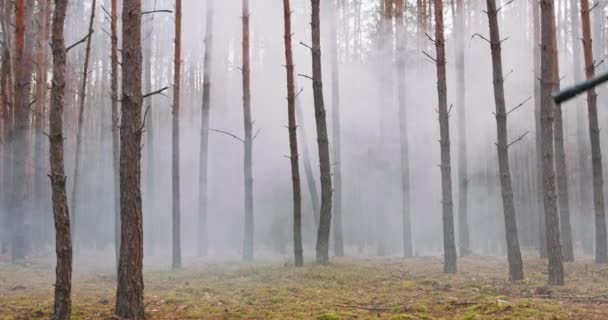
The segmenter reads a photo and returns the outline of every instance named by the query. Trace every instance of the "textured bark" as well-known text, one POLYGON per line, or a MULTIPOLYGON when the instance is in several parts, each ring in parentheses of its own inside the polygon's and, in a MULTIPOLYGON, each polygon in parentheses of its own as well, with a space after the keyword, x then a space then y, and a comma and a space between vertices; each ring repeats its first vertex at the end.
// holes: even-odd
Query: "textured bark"
POLYGON ((96 0, 93 0, 88 28, 88 36, 86 43, 82 81, 78 96, 78 102, 79 100, 76 140, 76 147, 74 165, 74 172, 71 196, 72 220, 71 230, 72 234, 72 239, 76 239, 76 227, 78 211, 79 210, 77 206, 78 202, 77 199, 80 188, 79 183, 81 178, 79 173, 82 154, 82 140, 84 121, 84 116, 86 103, 87 89, 87 83, 89 71, 89 63, 91 51, 91 47, 94 21, 96 4, 96 0))
POLYGON ((199 161, 199 224, 198 233, 199 237, 198 246, 198 255, 203 257, 207 255, 208 251, 208 228, 207 224, 208 216, 208 160, 209 138, 209 123, 211 92, 211 73, 213 58, 213 28, 214 0, 207 0, 207 7, 206 16, 205 51, 203 61, 204 65, 203 76, 203 90, 202 105, 201 128, 201 139, 199 161))
POLYGON ((114 188, 114 229, 115 251, 117 270, 118 266, 120 253, 121 230, 120 199, 120 179, 119 170, 120 165, 119 156, 120 151, 119 130, 118 97, 118 83, 119 79, 118 56, 118 38, 117 25, 118 15, 117 0, 111 0, 111 91, 112 145, 113 186, 114 188))
POLYGON ((132 320, 144 320, 142 263, 143 255, 142 206, 140 185, 141 169, 142 101, 142 58, 141 35, 141 0, 123 0, 122 19, 123 26, 122 39, 122 68, 123 72, 122 85, 120 140, 120 201, 121 223, 121 241, 117 284, 116 315, 132 320))
POLYGON ((447 92, 446 69, 444 29, 443 12, 443 0, 434 0, 435 35, 437 77, 438 101, 440 135, 441 157, 441 164, 443 219, 444 267, 444 273, 456 273, 457 269, 457 259, 454 230, 454 223, 452 193, 451 162, 450 147, 449 116, 447 102, 447 92))
POLYGON ((401 171, 402 228, 403 256, 409 257, 413 256, 413 252, 410 199, 410 179, 409 156, 408 128, 407 123, 407 88, 405 80, 406 76, 406 37, 407 35, 404 24, 404 0, 396 0, 395 4, 396 8, 395 16, 396 26, 397 48, 397 97, 400 139, 401 171))
POLYGON ((244 131, 244 193, 245 199, 243 253, 243 261, 252 261, 254 257, 254 224, 253 201, 253 180, 252 151, 253 139, 252 130, 253 124, 251 116, 250 69, 250 44, 249 27, 250 23, 249 0, 242 0, 242 35, 243 39, 242 44, 242 75, 243 97, 244 131))
POLYGON ((457 103, 455 107, 458 121, 458 187, 458 235, 459 247, 461 256, 466 256, 471 254, 468 217, 468 175, 467 152, 466 119, 465 90, 466 90, 465 67, 465 16, 463 0, 456 0, 455 28, 456 48, 456 73, 457 79, 456 83, 457 103))
POLYGON ((313 86, 313 93, 317 131, 318 150, 320 166, 321 196, 321 205, 316 247, 316 260, 318 264, 327 264, 329 261, 329 239, 331 227, 332 189, 329 146, 327 129, 326 112, 323 95, 320 35, 320 0, 311 0, 312 9, 311 14, 312 56, 313 86))
POLYGON ((554 20, 554 4, 552 0, 541 0, 540 4, 541 14, 541 48, 542 52, 541 59, 541 136, 543 189, 547 254, 549 259, 548 275, 550 285, 564 285, 564 278, 561 246, 560 239, 559 220, 556 195, 556 182, 554 166, 553 130, 554 118, 554 107, 551 94, 556 86, 555 49, 556 51, 554 20))
POLYGON ((340 82, 339 63, 338 48, 337 21, 339 17, 337 0, 332 0, 329 6, 331 11, 329 22, 330 40, 332 94, 332 105, 331 109, 332 117, 332 136, 334 165, 333 168, 334 188, 333 197, 333 223, 334 227, 333 231, 334 239, 334 255, 339 256, 344 256, 344 251, 342 209, 342 180, 341 157, 341 149, 340 96, 340 82))
POLYGON ((181 216, 180 175, 180 103, 181 71, 181 42, 182 0, 175 0, 175 36, 174 59, 173 100, 172 125, 172 265, 173 269, 177 269, 181 267, 181 216))
MULTIPOLYGON (((537 185, 536 202, 538 210, 539 224, 539 233, 538 247, 540 258, 547 258, 545 223, 545 217, 543 209, 543 181, 542 170, 543 164, 542 147, 541 110, 541 81, 538 79, 541 73, 541 49, 540 45, 534 45, 534 88, 535 116, 536 158, 537 185)), ((540 44, 541 39, 541 35, 539 3, 534 2, 532 5, 534 44, 540 44)))
POLYGON ((504 82, 502 66, 501 40, 498 25, 496 0, 487 0, 487 13, 489 22, 489 26, 493 72, 493 77, 495 104, 496 110, 495 115, 497 123, 497 150, 498 156, 499 174, 501 186, 504 217, 510 280, 513 281, 522 280, 524 275, 523 270, 523 266, 519 243, 513 192, 509 160, 509 145, 507 131, 507 115, 504 90, 504 82))
POLYGON ((287 83, 288 119, 288 124, 290 151, 291 174, 292 178, 293 196, 293 232, 295 265, 299 267, 303 265, 302 230, 301 215, 301 185, 300 181, 296 118, 295 105, 296 95, 295 91, 294 68, 292 49, 291 7, 290 0, 283 0, 285 53, 286 61, 287 83))
MULTIPOLYGON (((603 191, 603 173, 600 137, 600 131, 598 122, 597 99, 597 94, 594 87, 587 91, 588 114, 589 124, 589 133, 591 144, 593 179, 593 193, 595 216, 595 236, 596 246, 595 257, 596 263, 608 263, 608 243, 606 227, 605 207, 603 191)), ((583 44, 586 78, 591 79, 595 76, 594 59, 592 47, 589 7, 589 0, 581 0, 581 16, 583 35, 583 44)))
POLYGON ((72 249, 69 212, 67 204, 66 181, 64 166, 63 106, 64 99, 66 64, 66 53, 64 35, 64 25, 66 12, 69 0, 56 0, 54 10, 52 26, 52 40, 51 44, 53 57, 53 77, 52 82, 49 132, 52 199, 55 229, 56 265, 56 273, 53 319, 58 320, 69 320, 71 313, 71 288, 72 266, 72 249))

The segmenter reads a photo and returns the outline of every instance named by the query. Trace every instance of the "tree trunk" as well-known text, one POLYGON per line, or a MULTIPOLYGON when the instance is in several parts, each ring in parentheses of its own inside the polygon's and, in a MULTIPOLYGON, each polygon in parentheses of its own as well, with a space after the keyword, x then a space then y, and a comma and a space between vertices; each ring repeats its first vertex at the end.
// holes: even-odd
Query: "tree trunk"
POLYGON ((407 35, 404 24, 404 13, 405 9, 403 0, 396 0, 395 4, 396 8, 395 16, 397 43, 397 78, 398 114, 399 122, 401 166, 402 225, 403 257, 413 257, 412 233, 410 208, 410 179, 409 156, 408 128, 407 121, 407 109, 406 96, 407 88, 405 80, 406 78, 406 37, 407 35))
POLYGON ((77 207, 78 201, 77 197, 80 190, 79 181, 81 177, 79 171, 82 154, 82 139, 84 120, 85 105, 88 74, 89 72, 89 64, 91 49, 92 38, 96 4, 96 0, 93 0, 91 9, 91 13, 89 22, 88 35, 86 43, 82 81, 79 93, 78 122, 77 126, 76 145, 73 180, 71 196, 72 220, 71 230, 72 234, 72 239, 76 239, 76 226, 78 209, 77 207))
MULTIPOLYGON (((587 91, 588 112, 589 122, 589 132, 591 144, 593 179, 593 194, 595 214, 595 230, 596 248, 595 255, 596 263, 604 263, 608 262, 608 243, 606 225, 605 209, 603 191, 603 173, 600 137, 600 131, 598 122, 597 99, 595 87, 587 91)), ((583 46, 585 63, 586 79, 591 79, 595 76, 594 59, 592 45, 589 8, 589 0, 581 0, 581 16, 583 35, 583 46)))
POLYGON ((339 257, 344 255, 343 231, 342 228, 342 187, 341 150, 340 95, 340 84, 339 63, 338 48, 337 21, 339 17, 338 12, 338 0, 331 0, 330 8, 331 12, 329 21, 330 31, 330 43, 332 75, 331 74, 332 88, 332 139, 333 145, 334 169, 333 174, 334 182, 333 205, 333 220, 334 228, 333 232, 334 238, 334 255, 339 257))
POLYGON ((111 113, 112 121, 111 126, 112 134, 112 157, 114 197, 114 233, 115 247, 116 265, 118 270, 120 252, 121 230, 121 211, 120 206, 121 202, 120 185, 120 166, 119 155, 120 151, 119 130, 118 97, 118 79, 119 75, 118 60, 118 36, 117 25, 118 15, 117 0, 111 0, 111 77, 111 113))
POLYGON ((318 148, 320 167, 321 195, 321 207, 319 219, 316 248, 316 260, 318 264, 329 264, 329 239, 331 227, 332 189, 331 173, 326 116, 326 110, 324 104, 322 78, 320 22, 320 0, 311 0, 311 5, 312 9, 311 16, 312 53, 313 89, 313 93, 317 131, 318 148))
MULTIPOLYGON (((146 167, 144 197, 144 211, 149 211, 150 222, 144 228, 144 233, 156 233, 160 228, 158 221, 159 217, 158 213, 155 209, 158 205, 155 165, 156 156, 155 149, 155 126, 154 122, 156 110, 154 103, 154 95, 144 99, 144 106, 146 111, 149 107, 149 114, 145 122, 145 131, 146 135, 145 139, 146 153, 146 167)), ((143 57, 144 88, 143 92, 151 92, 153 79, 152 70, 152 59, 154 55, 153 44, 156 39, 154 32, 154 23, 155 19, 152 18, 144 23, 144 31, 143 57)), ((154 255, 154 251, 156 243, 156 237, 148 237, 144 244, 144 250, 147 255, 154 255)))
POLYGON ((552 0, 541 0, 540 4, 541 14, 541 46, 542 50, 541 61, 541 129, 542 133, 541 144, 543 158, 542 163, 545 218, 546 242, 549 265, 549 285, 563 285, 564 279, 560 238, 559 219, 556 198, 556 182, 554 166, 553 138, 554 108, 551 94, 556 86, 555 82, 557 78, 555 74, 556 69, 554 65, 556 52, 554 21, 554 4, 552 0))
POLYGON ((182 0, 175 0, 175 5, 176 9, 175 16, 175 33, 174 68, 174 75, 172 125, 172 269, 179 269, 181 266, 181 216, 180 209, 181 205, 180 196, 180 146, 179 148, 180 138, 179 118, 180 112, 180 92, 181 70, 181 38, 182 0))
POLYGON ((297 140, 297 129, 295 107, 295 94, 294 67, 292 49, 291 9, 290 0, 283 0, 284 18, 284 30, 287 82, 288 122, 291 170, 293 189, 293 227, 294 253, 295 265, 299 267, 303 265, 302 230, 301 215, 301 187, 299 169, 298 147, 297 140))
POLYGON ((501 41, 499 32, 497 15, 496 0, 487 0, 487 13, 489 22, 489 26, 493 72, 494 93, 496 106, 497 136, 497 150, 504 216, 506 238, 510 280, 515 281, 523 279, 523 266, 518 236, 515 207, 514 208, 513 191, 509 160, 509 145, 507 131, 507 114, 505 101, 502 64, 501 41))
POLYGON ((120 184, 121 242, 118 275, 116 306, 116 315, 133 320, 144 320, 142 263, 143 257, 142 208, 140 184, 141 170, 140 158, 141 160, 142 110, 142 58, 141 35, 141 0, 123 0, 122 18, 123 26, 122 67, 123 71, 122 86, 120 140, 120 184))
POLYGON ((205 44, 203 79, 202 115, 201 120, 201 140, 199 160, 199 224, 198 233, 199 237, 198 248, 198 255, 204 257, 208 254, 208 228, 207 224, 208 218, 208 169, 209 129, 209 123, 211 92, 211 73, 213 58, 213 28, 214 0, 207 0, 205 44))
POLYGON ((66 191, 66 180, 64 166, 63 106, 65 84, 66 62, 66 52, 64 36, 64 25, 66 12, 69 0, 55 0, 52 28, 52 40, 51 44, 53 57, 53 74, 51 94, 50 123, 49 141, 50 145, 51 184, 52 192, 53 214, 55 226, 56 267, 56 274, 53 319, 62 320, 69 320, 71 313, 71 288, 72 266, 72 249, 69 214, 66 191))
POLYGON ((253 141, 252 130, 251 105, 250 82, 250 50, 249 23, 250 19, 249 6, 249 0, 242 0, 242 35, 243 39, 242 46, 242 75, 243 97, 244 129, 244 170, 245 216, 243 246, 243 261, 252 261, 254 257, 254 233, 253 198, 253 179, 252 156, 252 147, 253 141))
POLYGON ((466 119, 465 88, 465 17, 463 0, 456 0, 456 15, 455 22, 456 30, 455 34, 456 42, 456 56, 457 90, 457 105, 456 105, 458 124, 458 183, 459 187, 458 200, 458 223, 460 255, 467 256, 471 253, 468 220, 468 176, 467 153, 466 119))
POLYGON ((441 157, 442 194, 443 214, 444 268, 444 273, 456 273, 457 269, 457 258, 454 231, 454 224, 452 194, 451 164, 450 147, 449 116, 447 102, 446 68, 445 51, 445 47, 443 13, 443 0, 434 0, 435 34, 436 57, 437 73, 438 102, 440 133, 441 157))

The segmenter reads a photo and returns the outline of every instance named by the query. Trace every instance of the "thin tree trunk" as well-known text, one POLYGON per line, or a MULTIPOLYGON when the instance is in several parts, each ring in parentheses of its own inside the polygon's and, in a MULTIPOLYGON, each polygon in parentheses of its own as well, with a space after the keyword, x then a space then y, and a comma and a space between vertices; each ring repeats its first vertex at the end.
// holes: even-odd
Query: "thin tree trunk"
POLYGON ((443 231, 444 253, 444 273, 456 273, 457 269, 457 258, 454 231, 454 223, 452 193, 451 162, 450 149, 449 117, 447 101, 446 67, 443 10, 443 0, 434 0, 435 36, 438 94, 441 155, 442 198, 443 210, 443 231))
POLYGON ((211 95, 211 74, 213 59, 213 28, 214 0, 207 0, 205 44, 203 79, 202 115, 201 120, 201 140, 199 160, 199 224, 198 233, 199 237, 198 246, 198 255, 204 257, 207 255, 208 251, 208 180, 209 120, 211 95))
POLYGON ((295 109, 296 107, 296 120, 298 123, 298 127, 300 130, 300 142, 302 149, 302 157, 306 179, 311 201, 311 205, 313 213, 313 218, 315 226, 315 230, 318 230, 319 224, 320 206, 320 202, 315 179, 312 167, 312 163, 308 146, 308 141, 306 127, 303 122, 304 117, 302 111, 300 100, 296 94, 295 109))
POLYGON ((286 59, 288 115, 288 125, 290 149, 290 154, 291 170, 293 189, 293 232, 295 265, 300 268, 303 264, 302 232, 301 213, 301 187, 299 169, 299 163, 297 137, 297 129, 295 107, 295 94, 294 67, 292 49, 291 9, 290 0, 283 0, 284 18, 284 30, 285 52, 286 59))
POLYGON ((465 17, 463 0, 456 0, 456 13, 455 24, 457 29, 455 33, 456 43, 456 56, 457 90, 457 103, 456 107, 458 122, 458 182, 459 187, 458 200, 458 228, 460 256, 468 256, 471 252, 468 219, 468 176, 466 122, 465 85, 465 17))
POLYGON ((318 148, 320 167, 321 195, 321 207, 319 219, 316 248, 316 260, 318 264, 329 264, 329 239, 331 227, 332 187, 329 149, 326 116, 326 112, 323 95, 320 35, 320 0, 311 0, 311 5, 312 9, 311 16, 312 53, 313 89, 313 93, 317 131, 318 148))
POLYGON ((252 146, 253 142, 252 129, 253 125, 251 115, 250 70, 250 44, 249 23, 250 19, 249 6, 249 0, 242 0, 242 35, 243 39, 242 46, 242 75, 243 97, 244 129, 244 182, 245 204, 244 227, 243 250, 243 261, 252 261, 254 257, 254 233, 253 198, 253 179, 252 156, 252 146))
POLYGON ((120 205, 121 201, 119 171, 120 164, 119 157, 120 150, 119 131, 118 96, 118 38, 117 25, 118 15, 117 0, 111 0, 111 87, 111 91, 112 143, 112 157, 114 197, 114 233, 115 247, 116 265, 118 270, 120 252, 121 230, 121 213, 120 205))
POLYGON ((541 0, 540 4, 541 14, 541 46, 542 50, 541 61, 541 129, 542 133, 541 146, 543 154, 543 187, 545 218, 546 242, 549 265, 548 269, 550 285, 564 285, 564 280, 558 211, 556 199, 556 182, 554 166, 553 130, 554 118, 554 107, 551 95, 556 85, 555 50, 556 51, 554 21, 554 4, 552 0, 541 0))
POLYGON ((56 265, 56 279, 55 286, 53 319, 60 320, 69 320, 71 313, 71 288, 72 266, 72 249, 69 214, 66 191, 66 180, 64 166, 63 106, 64 99, 66 64, 66 52, 64 36, 64 25, 66 12, 69 0, 56 0, 54 10, 52 29, 53 74, 51 94, 50 123, 50 131, 49 135, 50 149, 51 180, 53 211, 56 238, 55 243, 57 260, 56 265))
POLYGON ((402 227, 403 257, 413 257, 412 228, 411 224, 410 203, 410 179, 409 156, 409 150, 407 116, 407 108, 406 97, 407 87, 405 82, 406 76, 406 37, 407 35, 404 24, 404 13, 405 9, 403 0, 395 0, 396 11, 395 14, 397 42, 397 79, 398 111, 400 139, 401 170, 402 216, 402 227))
POLYGON ((331 18, 329 19, 331 60, 332 102, 332 136, 334 164, 333 176, 334 180, 333 205, 333 220, 334 228, 333 232, 334 238, 334 255, 339 257, 344 255, 343 231, 342 228, 342 180, 341 157, 341 149, 340 96, 340 79, 339 68, 338 39, 336 22, 339 18, 337 0, 331 0, 330 8, 331 12, 331 18))
POLYGON ((121 238, 116 305, 116 316, 133 320, 144 320, 142 263, 143 257, 142 207, 140 186, 141 170, 140 160, 141 156, 142 114, 142 57, 141 34, 141 0, 123 0, 122 19, 123 24, 122 67, 123 71, 122 86, 120 140, 120 180, 121 238))
POLYGON ((504 215, 510 281, 522 280, 524 275, 517 228, 515 206, 514 208, 513 191, 509 160, 509 145, 507 131, 507 115, 504 90, 502 63, 501 41, 499 32, 497 15, 496 0, 487 0, 487 13, 489 22, 489 26, 493 72, 494 93, 496 106, 497 136, 497 149, 504 215))
POLYGON ((94 21, 96 4, 96 0, 93 0, 91 9, 91 13, 89 22, 88 35, 86 42, 85 54, 82 81, 79 93, 78 122, 77 126, 76 145, 73 180, 71 196, 72 220, 72 226, 71 230, 72 234, 72 239, 76 239, 76 233, 77 212, 79 209, 77 208, 78 200, 77 198, 79 189, 80 175, 79 171, 80 167, 82 148, 82 137, 83 131, 86 94, 87 84, 89 69, 89 65, 94 21))
MULTIPOLYGON (((587 91, 588 112, 589 122, 589 132, 591 144, 593 179, 593 194, 595 214, 595 232, 596 246, 595 257, 596 263, 604 263, 608 262, 608 245, 603 188, 603 173, 599 126, 598 122, 597 99, 596 90, 593 88, 587 91)), ((589 0, 581 0, 581 16, 583 35, 583 46, 585 63, 586 79, 592 79, 595 74, 594 59, 592 45, 589 8, 589 0)))
POLYGON ((181 52, 181 38, 182 0, 175 0, 175 5, 176 9, 175 16, 175 34, 174 67, 173 92, 172 135, 172 265, 173 269, 179 269, 181 266, 181 222, 180 179, 180 130, 179 126, 180 110, 181 52))

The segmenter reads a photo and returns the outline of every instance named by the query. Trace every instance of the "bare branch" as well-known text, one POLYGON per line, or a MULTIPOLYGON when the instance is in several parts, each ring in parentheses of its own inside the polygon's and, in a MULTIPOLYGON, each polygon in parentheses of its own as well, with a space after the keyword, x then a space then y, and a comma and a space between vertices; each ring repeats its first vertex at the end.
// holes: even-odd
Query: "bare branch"
POLYGON ((214 129, 208 129, 208 131, 211 131, 224 134, 225 135, 229 136, 243 143, 245 143, 245 141, 239 137, 233 134, 226 131, 214 129))
POLYGON ((68 52, 76 46, 83 43, 93 34, 93 30, 87 34, 87 35, 80 40, 66 48, 66 53, 68 52))
POLYGON ((161 10, 142 11, 141 14, 142 15, 157 13, 173 13, 173 11, 164 9, 165 10, 161 9, 161 10))
POLYGON ((471 40, 475 38, 476 36, 483 40, 484 40, 490 44, 492 44, 492 42, 484 36, 478 33, 474 33, 471 38, 471 40))
POLYGON ((432 42, 434 43, 436 42, 435 39, 432 38, 429 34, 430 33, 425 32, 426 37, 432 42))
POLYGON ((520 136, 515 140, 507 145, 507 149, 508 148, 514 144, 522 140, 529 132, 530 131, 526 131, 525 133, 520 136))
POLYGON ((302 88, 295 94, 294 98, 296 98, 302 93, 304 89, 302 88))
POLYGON ((437 60, 424 51, 422 51, 423 54, 432 61, 436 63, 437 61, 437 60))
POLYGON ((507 116, 511 113, 520 108, 526 103, 532 99, 531 95, 530 97, 529 97, 525 100, 512 109, 506 113, 507 116))
POLYGON ((256 132, 252 139, 253 142, 257 137, 259 134, 261 130, 261 128, 259 128, 256 132))
POLYGON ((147 117, 149 111, 151 107, 152 106, 148 105, 144 113, 143 117, 142 124, 139 130, 141 133, 144 130, 147 117))
POLYGON ((100 5, 100 6, 104 12, 105 12, 108 17, 112 17, 112 14, 103 6, 105 5, 100 5))
POLYGON ((300 46, 301 45, 311 50, 312 51, 313 50, 312 47, 302 42, 300 42, 300 46))
POLYGON ((298 74, 298 76, 306 78, 314 81, 315 80, 311 77, 307 75, 302 74, 298 74))
POLYGON ((453 108, 453 104, 451 104, 448 110, 447 115, 448 113, 448 119, 451 115, 451 112, 453 108))
POLYGON ((509 5, 513 2, 514 2, 514 0, 510 0, 504 4, 497 9, 496 8, 496 13, 500 12, 500 10, 501 10, 505 7, 509 5))
POLYGON ((144 99, 157 94, 162 94, 166 89, 167 91, 168 87, 165 87, 160 89, 146 94, 142 96, 142 99, 144 99))
POLYGON ((507 74, 503 75, 503 83, 508 77, 509 76, 514 72, 514 71, 512 68, 507 74))

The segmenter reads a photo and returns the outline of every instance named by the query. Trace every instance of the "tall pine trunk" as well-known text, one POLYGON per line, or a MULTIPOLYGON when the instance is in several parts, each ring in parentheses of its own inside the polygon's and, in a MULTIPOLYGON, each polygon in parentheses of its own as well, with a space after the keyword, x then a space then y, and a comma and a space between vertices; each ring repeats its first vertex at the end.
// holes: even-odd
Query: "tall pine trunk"
POLYGON ((71 313, 71 289, 72 267, 72 248, 69 212, 67 204, 66 183, 64 164, 63 108, 64 102, 66 63, 66 52, 64 36, 64 25, 66 12, 69 0, 56 0, 54 10, 52 26, 52 40, 51 44, 53 60, 53 79, 52 79, 49 132, 51 173, 50 174, 52 192, 53 214, 55 226, 56 268, 56 274, 53 319, 62 320, 69 320, 71 313))
POLYGON ((122 86, 120 138, 120 201, 121 223, 121 241, 117 283, 116 314, 120 317, 132 320, 144 320, 142 263, 143 259, 142 205, 140 184, 141 172, 142 100, 142 56, 141 33, 141 0, 123 0, 122 19, 123 24, 122 39, 122 67, 123 71, 122 86))
POLYGON ((244 195, 245 201, 243 252, 243 261, 252 261, 254 257, 254 224, 253 201, 253 177, 252 154, 252 147, 253 141, 252 128, 253 124, 251 115, 250 70, 250 36, 249 29, 250 23, 249 0, 242 0, 242 7, 242 75, 243 97, 244 131, 244 195))
POLYGON ((334 239, 334 256, 344 256, 342 205, 342 176, 341 149, 340 96, 340 82, 339 65, 337 25, 337 21, 339 18, 337 0, 331 0, 329 5, 331 9, 331 13, 329 21, 330 40, 332 95, 332 136, 334 164, 333 176, 334 180, 333 205, 333 221, 334 227, 333 231, 334 239))
POLYGON ((299 163, 297 137, 297 130, 295 106, 295 91, 294 68, 292 49, 291 9, 290 0, 283 0, 284 18, 284 35, 286 64, 287 80, 288 124, 290 151, 290 157, 293 192, 293 232, 295 265, 299 267, 303 265, 302 231, 301 212, 301 187, 299 169, 299 163))
POLYGON ((86 102, 86 93, 89 70, 89 62, 90 58, 94 19, 95 16, 96 0, 93 0, 88 28, 88 34, 86 43, 82 81, 78 99, 79 100, 78 113, 75 157, 74 164, 74 172, 71 196, 72 220, 72 226, 71 230, 72 234, 72 239, 76 239, 76 226, 78 210, 77 206, 78 202, 78 193, 80 189, 79 183, 81 178, 79 172, 82 153, 82 140, 84 121, 84 117, 86 102))
POLYGON ((317 134, 318 148, 320 167, 321 195, 321 205, 316 247, 316 260, 318 264, 327 264, 329 261, 329 239, 331 227, 332 192, 331 169, 326 116, 326 112, 323 95, 321 54, 320 17, 320 0, 311 0, 311 22, 312 50, 313 93, 317 134))
POLYGON ((489 26, 493 72, 494 93, 496 109, 495 115, 497 124, 497 148, 500 180, 501 186, 506 238, 510 280, 515 281, 523 279, 523 266, 519 243, 514 202, 508 151, 509 145, 507 131, 507 119, 508 115, 506 109, 502 63, 501 41, 499 31, 497 15, 496 0, 487 0, 487 13, 489 22, 489 26))
POLYGON ((203 75, 202 112, 201 119, 201 136, 199 162, 199 216, 198 237, 199 235, 197 250, 199 256, 205 257, 208 252, 208 227, 207 223, 208 219, 208 186, 209 132, 209 124, 211 93, 211 74, 213 59, 213 30, 214 0, 207 0, 206 19, 205 44, 205 51, 203 59, 204 66, 203 75))
POLYGON ((557 77, 554 72, 558 69, 554 67, 556 50, 554 21, 555 17, 553 0, 541 0, 540 4, 541 14, 541 47, 542 51, 541 60, 541 129, 542 135, 541 139, 542 161, 542 180, 544 201, 546 245, 549 262, 548 270, 549 276, 549 285, 563 285, 564 280, 561 245, 560 240, 559 220, 556 195, 556 179, 555 175, 553 142, 554 136, 553 126, 554 122, 554 106, 551 94, 556 86, 557 77))
POLYGON ((457 259, 454 230, 453 202, 452 197, 451 161, 450 148, 449 116, 447 102, 446 63, 443 12, 443 0, 434 0, 435 34, 436 57, 437 75, 438 103, 440 134, 441 158, 442 197, 443 215, 444 269, 444 273, 456 273, 457 269, 457 259))
MULTIPOLYGON (((597 99, 597 94, 594 87, 587 91, 588 114, 589 124, 589 133, 591 145, 593 180, 593 193, 595 216, 595 236, 596 246, 595 257, 596 263, 604 263, 608 262, 608 243, 606 225, 605 208, 603 190, 604 185, 600 137, 600 131, 598 122, 597 99)), ((594 59, 591 35, 589 0, 581 0, 581 16, 583 35, 583 45, 586 76, 587 79, 592 79, 595 74, 594 59)))
POLYGON ((177 269, 181 267, 181 219, 180 182, 180 127, 180 103, 181 59, 181 38, 182 0, 175 0, 175 5, 176 9, 175 16, 175 37, 174 58, 173 101, 172 124, 172 265, 173 269, 177 269))

